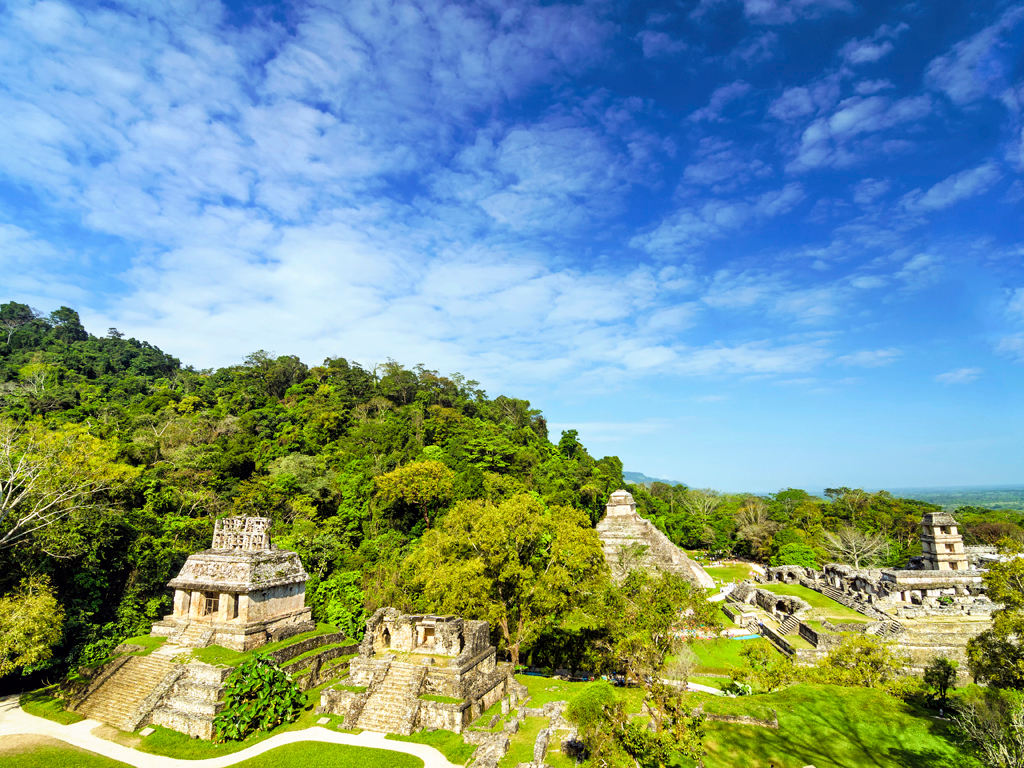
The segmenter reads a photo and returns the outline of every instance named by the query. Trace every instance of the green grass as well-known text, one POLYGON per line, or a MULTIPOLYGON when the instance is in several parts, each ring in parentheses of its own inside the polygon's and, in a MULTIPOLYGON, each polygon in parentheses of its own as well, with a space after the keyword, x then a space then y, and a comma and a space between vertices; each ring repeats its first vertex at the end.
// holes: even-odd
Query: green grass
POLYGON ((255 653, 265 654, 280 650, 307 639, 326 634, 337 632, 337 628, 331 625, 319 624, 315 630, 297 635, 275 643, 270 643, 248 652, 241 652, 214 645, 192 650, 192 657, 198 661, 219 666, 236 666, 248 659, 255 653))
POLYGON ((536 739, 541 729, 547 727, 549 719, 545 717, 526 717, 522 723, 518 732, 510 736, 510 747, 508 752, 499 762, 499 768, 510 768, 524 762, 528 763, 533 761, 533 752, 536 739))
POLYGON ((727 583, 735 581, 740 581, 751 578, 751 572, 749 566, 742 564, 736 564, 738 565, 714 566, 705 567, 705 571, 713 578, 719 581, 727 583))
MULTIPOLYGON (((516 675, 517 680, 527 686, 531 697, 526 706, 533 708, 541 708, 547 703, 560 700, 569 701, 582 690, 595 683, 569 682, 536 676, 516 675)), ((644 692, 643 688, 617 688, 616 692, 626 702, 627 712, 634 713, 640 712, 644 692)), ((489 722, 490 715, 485 714, 489 722)))
POLYGON ((980 764, 956 747, 945 724, 922 714, 903 702, 874 689, 802 684, 776 693, 732 699, 692 693, 695 701, 702 700, 706 711, 721 714, 743 714, 768 718, 770 708, 778 711, 780 729, 706 721, 707 768, 801 768, 808 765, 824 768, 980 768, 980 764))
POLYGON ((722 622, 725 628, 734 628, 737 626, 729 616, 725 614, 721 607, 719 607, 718 612, 718 617, 722 622))
MULTIPOLYGON (((236 764, 237 768, 307 768, 312 765, 318 768, 421 768, 424 764, 421 759, 412 755, 377 749, 315 742, 306 742, 281 746, 263 754, 236 764)), ((66 745, 41 745, 22 752, 0 751, 0 760, 5 768, 128 768, 127 764, 66 745)))
POLYGON ((690 644, 690 648, 698 658, 699 663, 695 670, 698 674, 702 672, 729 674, 731 667, 741 667, 743 660, 740 652, 751 643, 768 643, 765 639, 749 640, 739 640, 723 638, 718 638, 710 640, 700 640, 690 644))
POLYGON ((441 729, 430 732, 422 731, 408 736, 393 734, 387 734, 386 739, 424 744, 433 747, 442 753, 452 763, 459 765, 464 765, 472 755, 477 746, 464 743, 462 735, 441 729))
POLYGON ((24 694, 20 698, 19 702, 22 709, 29 714, 45 718, 62 725, 69 725, 86 719, 82 715, 65 710, 61 699, 53 696, 47 692, 56 692, 56 685, 24 694))
POLYGON ((799 597, 808 603, 815 611, 819 617, 842 622, 859 623, 869 623, 869 618, 843 605, 820 593, 800 585, 792 584, 768 583, 758 586, 779 595, 799 597))
POLYGON ((432 694, 425 694, 418 697, 423 700, 448 704, 461 704, 463 700, 456 698, 432 694))
POLYGON ((139 645, 144 647, 144 650, 134 652, 130 655, 143 656, 148 655, 154 650, 162 646, 166 641, 167 637, 155 637, 148 635, 143 635, 124 640, 121 644, 132 645, 139 645))

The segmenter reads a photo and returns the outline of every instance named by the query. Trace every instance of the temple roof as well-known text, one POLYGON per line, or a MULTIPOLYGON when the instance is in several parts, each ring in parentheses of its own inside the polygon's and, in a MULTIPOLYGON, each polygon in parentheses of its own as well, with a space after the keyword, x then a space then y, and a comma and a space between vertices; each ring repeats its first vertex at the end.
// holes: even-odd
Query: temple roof
POLYGON ((250 592, 284 585, 305 583, 308 577, 297 554, 286 550, 236 550, 210 549, 190 556, 177 576, 169 582, 168 586, 177 589, 235 592, 250 592))

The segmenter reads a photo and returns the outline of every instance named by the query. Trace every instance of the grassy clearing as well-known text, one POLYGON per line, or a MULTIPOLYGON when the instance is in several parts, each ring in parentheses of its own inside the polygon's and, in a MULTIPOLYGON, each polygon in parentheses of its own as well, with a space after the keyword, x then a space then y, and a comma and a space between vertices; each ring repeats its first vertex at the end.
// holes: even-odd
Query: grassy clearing
POLYGON ((776 693, 731 699, 693 693, 694 700, 704 701, 705 711, 722 714, 743 714, 769 718, 771 708, 778 711, 780 729, 711 722, 706 723, 707 768, 733 768, 741 765, 747 768, 800 768, 811 764, 819 768, 850 768, 854 766, 869 766, 873 768, 981 768, 980 764, 958 749, 944 723, 920 713, 908 705, 877 690, 801 684, 776 693))
MULTIPOLYGON (((542 677, 521 675, 516 675, 517 680, 527 686, 531 697, 526 706, 534 708, 539 708, 552 701, 569 701, 584 688, 595 683, 569 682, 542 677)), ((618 695, 626 701, 628 712, 639 713, 644 693, 642 688, 617 688, 618 695)))
POLYGON ((65 710, 61 699, 50 694, 56 693, 56 686, 49 687, 21 695, 19 703, 22 709, 29 714, 44 718, 63 725, 68 725, 79 722, 85 719, 82 715, 65 710))
MULTIPOLYGON (((311 742, 280 746, 263 754, 236 764, 238 768, 308 768, 311 764, 321 768, 421 768, 424 764, 420 757, 379 749, 311 742)), ((2 751, 0 755, 4 768, 128 768, 127 764, 66 745, 46 744, 30 748, 22 752, 2 751)))
POLYGON ((800 585, 792 584, 767 583, 758 586, 779 595, 792 596, 801 598, 814 608, 819 618, 825 618, 836 621, 856 623, 868 623, 870 619, 818 592, 800 585))
POLYGON ((718 618, 722 621, 724 628, 729 629, 738 627, 733 621, 720 607, 718 610, 718 618))
POLYGON ((747 640, 741 640, 722 638, 695 641, 689 646, 700 662, 694 671, 698 674, 702 672, 729 674, 731 667, 741 667, 743 660, 741 653, 742 649, 753 643, 769 643, 765 639, 747 640))
POLYGON ((134 652, 129 655, 144 656, 150 654, 152 651, 162 646, 166 641, 167 637, 155 637, 148 635, 143 635, 134 637, 124 640, 122 644, 127 645, 138 645, 143 646, 144 650, 134 652))
POLYGON ((297 635, 275 643, 270 643, 248 652, 241 652, 214 645, 192 651, 192 657, 198 661, 219 666, 236 666, 248 659, 255 653, 265 654, 286 648, 304 640, 326 634, 337 632, 337 627, 325 624, 319 624, 315 630, 297 635))
POLYGON ((408 736, 393 734, 387 734, 386 739, 424 744, 433 747, 442 753, 452 763, 459 765, 464 765, 472 755, 477 746, 464 743, 462 735, 444 730, 436 730, 431 732, 423 731, 408 736))
POLYGON ((526 717, 523 722, 518 733, 510 737, 510 747, 508 752, 499 762, 499 768, 512 768, 520 763, 533 761, 533 750, 536 739, 541 729, 547 727, 549 720, 544 717, 526 717))
POLYGON ((734 565, 713 566, 705 567, 705 571, 713 578, 724 583, 737 582, 751 578, 751 571, 748 565, 744 564, 736 564, 734 565))

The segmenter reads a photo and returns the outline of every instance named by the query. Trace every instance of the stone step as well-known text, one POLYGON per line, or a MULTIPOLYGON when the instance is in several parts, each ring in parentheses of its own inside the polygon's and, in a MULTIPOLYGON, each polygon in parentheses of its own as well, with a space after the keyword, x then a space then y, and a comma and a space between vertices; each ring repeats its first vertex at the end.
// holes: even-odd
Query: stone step
POLYGON ((74 710, 87 718, 97 720, 119 728, 124 727, 128 717, 133 714, 158 685, 175 668, 171 662, 147 657, 131 657, 83 701, 74 710))

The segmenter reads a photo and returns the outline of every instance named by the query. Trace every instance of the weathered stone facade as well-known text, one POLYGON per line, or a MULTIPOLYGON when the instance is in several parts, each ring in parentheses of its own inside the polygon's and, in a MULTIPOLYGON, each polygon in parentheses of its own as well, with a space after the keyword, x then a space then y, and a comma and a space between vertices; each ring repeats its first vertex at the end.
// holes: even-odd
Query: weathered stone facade
POLYGON ((496 662, 496 650, 489 642, 488 622, 467 620, 454 616, 404 615, 392 608, 378 610, 368 621, 358 656, 349 662, 350 675, 341 687, 325 689, 321 695, 320 711, 344 716, 346 727, 375 731, 408 734, 419 728, 438 728, 459 733, 485 710, 506 695, 518 695, 522 687, 514 678, 510 664, 496 662))
POLYGON ((610 496, 604 517, 596 527, 606 560, 616 581, 623 579, 632 568, 640 567, 650 571, 665 571, 679 575, 703 588, 714 588, 714 581, 700 565, 692 560, 649 521, 641 517, 636 511, 636 504, 631 494, 624 490, 617 490, 610 496))
POLYGON ((922 559, 924 569, 944 571, 950 570, 957 571, 968 570, 969 566, 961 535, 958 532, 958 523, 949 513, 927 513, 922 517, 921 528, 922 559))
POLYGON ((308 578, 296 553, 274 548, 269 537, 269 518, 239 518, 217 520, 212 548, 190 556, 177 576, 168 585, 175 590, 173 613, 154 625, 150 634, 167 637, 176 644, 189 647, 201 647, 212 643, 243 652, 313 628, 310 609, 305 606, 305 584, 308 578))

